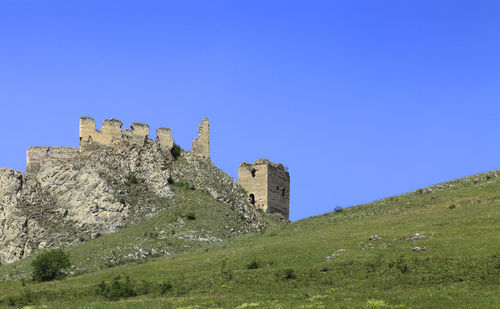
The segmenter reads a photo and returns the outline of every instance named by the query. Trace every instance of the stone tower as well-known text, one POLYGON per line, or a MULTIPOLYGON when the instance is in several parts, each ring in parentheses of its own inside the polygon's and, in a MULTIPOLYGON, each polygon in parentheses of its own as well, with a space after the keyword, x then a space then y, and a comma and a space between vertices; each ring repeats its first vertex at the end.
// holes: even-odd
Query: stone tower
POLYGON ((290 177, 288 172, 281 163, 273 163, 266 159, 258 159, 253 163, 242 162, 238 170, 238 184, 247 191, 249 203, 269 213, 273 213, 277 212, 288 218, 289 214, 290 186, 290 177))

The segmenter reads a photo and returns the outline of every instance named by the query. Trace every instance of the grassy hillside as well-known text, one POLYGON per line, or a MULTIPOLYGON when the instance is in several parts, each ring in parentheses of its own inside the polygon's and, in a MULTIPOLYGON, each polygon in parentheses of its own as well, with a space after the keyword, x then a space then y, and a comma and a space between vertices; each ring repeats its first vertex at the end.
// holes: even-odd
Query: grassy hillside
MULTIPOLYGON (((142 216, 135 219, 128 228, 87 241, 70 245, 64 249, 71 257, 72 266, 70 274, 81 274, 103 268, 108 268, 131 263, 140 263, 153 258, 164 256, 173 256, 181 254, 186 251, 200 250, 227 239, 246 232, 249 226, 241 214, 235 211, 232 206, 215 200, 206 192, 195 189, 187 183, 178 183, 173 187, 176 193, 174 198, 155 201, 157 210, 149 216, 139 212, 142 216)), ((21 279, 30 278, 31 268, 30 264, 33 258, 27 258, 11 264, 0 266, 0 279, 21 279)), ((141 192, 142 183, 132 186, 133 194, 128 195, 137 198, 147 199, 149 192, 141 192)), ((268 225, 273 226, 278 224, 264 216, 268 225)))
MULTIPOLYGON (((291 308, 498 308, 500 301, 500 187, 499 172, 490 172, 442 184, 364 205, 349 208, 296 222, 281 228, 275 227, 260 233, 250 233, 231 240, 213 244, 205 249, 192 251, 183 255, 155 259, 141 264, 116 266, 47 283, 34 283, 26 281, 0 282, 0 304, 4 306, 41 305, 57 308, 79 307, 92 308, 291 308), (416 233, 425 234, 425 239, 408 242, 407 238, 416 233), (427 251, 413 252, 413 247, 425 248, 427 251), (378 235, 379 240, 368 240, 373 235, 378 235)), ((81 258, 78 252, 100 247, 90 243, 70 252, 78 264, 81 258)), ((142 231, 138 231, 134 237, 140 237, 142 231)))

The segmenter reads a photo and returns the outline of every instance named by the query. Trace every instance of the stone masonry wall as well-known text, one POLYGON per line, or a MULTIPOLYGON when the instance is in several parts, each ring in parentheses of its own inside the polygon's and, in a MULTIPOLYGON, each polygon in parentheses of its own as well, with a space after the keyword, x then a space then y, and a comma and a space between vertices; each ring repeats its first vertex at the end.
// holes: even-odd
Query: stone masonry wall
POLYGON ((160 147, 161 151, 165 153, 172 149, 174 142, 172 135, 172 133, 170 129, 161 127, 163 128, 158 128, 156 132, 157 134, 156 141, 155 141, 160 147))
POLYGON ((107 119, 103 121, 101 130, 97 130, 95 120, 89 117, 80 117, 80 146, 81 150, 85 150, 87 147, 91 149, 94 144, 103 145, 111 145, 114 141, 121 140, 127 140, 136 144, 143 145, 146 140, 149 133, 149 127, 147 124, 139 123, 134 123, 131 125, 131 129, 121 130, 122 124, 121 120, 111 119, 107 119))
POLYGON ((41 166, 45 163, 52 160, 62 161, 69 160, 75 157, 79 154, 79 148, 65 147, 38 146, 37 146, 28 148, 27 152, 27 156, 26 173, 36 174, 40 169, 41 166))
POLYGON ((252 164, 244 162, 240 165, 238 172, 238 182, 247 192, 249 198, 249 202, 255 206, 269 213, 279 213, 288 218, 289 214, 290 184, 290 179, 289 174, 285 169, 281 163, 273 163, 266 159, 258 159, 252 164))
POLYGON ((200 158, 210 160, 209 147, 209 122, 208 118, 204 118, 200 124, 198 130, 198 135, 192 143, 192 150, 193 154, 194 154, 200 158))
POLYGON ((289 216, 290 185, 290 178, 289 174, 281 164, 268 164, 268 212, 275 213, 273 212, 278 212, 282 214, 288 218, 289 216))
MULTIPOLYGON (((44 163, 53 160, 68 160, 77 156, 79 152, 91 151, 103 145, 110 146, 117 141, 124 141, 141 146, 145 145, 146 141, 148 140, 149 128, 148 124, 133 122, 130 129, 121 130, 122 122, 116 119, 107 119, 103 121, 101 130, 96 130, 96 123, 94 119, 90 117, 81 117, 79 125, 80 148, 43 146, 31 147, 27 150, 27 159, 26 172, 36 174, 44 163)), ((209 149, 209 123, 208 118, 204 118, 201 123, 198 129, 198 135, 194 140, 192 144, 192 153, 197 157, 203 159, 210 160, 209 149)), ((174 144, 171 130, 167 128, 162 127, 157 129, 157 134, 155 142, 159 148, 167 157, 171 156, 170 151, 174 144)))
MULTIPOLYGON (((103 121, 101 130, 96 130, 96 123, 94 119, 89 117, 80 117, 80 151, 91 150, 102 145, 111 146, 116 141, 125 140, 131 143, 141 146, 145 143, 148 138, 149 132, 149 127, 147 124, 135 122, 131 124, 131 128, 123 130, 121 128, 123 124, 120 120, 112 119, 107 119, 103 121)), ((162 127, 157 129, 157 134, 156 141, 163 153, 169 153, 170 149, 172 149, 174 143, 171 130, 167 128, 162 127)))
POLYGON ((257 164, 253 165, 249 163, 243 162, 240 166, 238 170, 238 183, 244 188, 248 195, 248 201, 255 206, 267 212, 268 199, 267 195, 268 167, 266 164, 257 164), (251 195, 253 194, 253 200, 251 195))

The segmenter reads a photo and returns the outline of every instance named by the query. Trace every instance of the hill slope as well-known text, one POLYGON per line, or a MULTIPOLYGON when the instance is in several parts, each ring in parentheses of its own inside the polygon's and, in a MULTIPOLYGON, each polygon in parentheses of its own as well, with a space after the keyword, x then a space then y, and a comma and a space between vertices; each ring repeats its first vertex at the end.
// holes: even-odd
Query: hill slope
POLYGON ((318 308, 354 307, 391 308, 497 308, 500 301, 500 185, 499 172, 490 172, 438 185, 390 198, 299 221, 280 228, 276 227, 215 244, 206 251, 197 251, 169 258, 161 258, 137 265, 114 267, 53 282, 38 284, 29 282, 13 281, 0 283, 0 302, 5 305, 38 304, 48 304, 52 307, 119 308, 194 308, 198 307, 227 308, 287 308, 291 307, 318 308), (411 251, 416 247, 424 248, 424 251, 411 251), (368 240, 375 234, 379 240, 368 240))
POLYGON ((195 238, 202 242, 216 241, 265 227, 266 223, 265 215, 249 206, 243 191, 231 177, 208 161, 199 159, 190 152, 184 152, 176 159, 169 153, 164 153, 159 146, 150 139, 145 139, 143 144, 139 145, 119 140, 110 147, 102 146, 88 152, 82 152, 69 161, 48 160, 41 165, 38 172, 34 174, 5 169, 0 169, 0 263, 9 263, 25 258, 40 249, 73 246, 83 241, 94 239, 144 223, 154 217, 163 218, 165 224, 156 226, 156 230, 144 231, 162 240, 146 248, 139 247, 143 241, 128 243, 137 247, 134 253, 130 248, 114 255, 113 260, 123 260, 131 254, 143 256, 146 249, 149 254, 168 254, 186 249, 195 238), (189 207, 179 208, 188 204, 197 208, 190 210, 198 220, 189 224, 189 231, 184 227, 189 207), (190 204, 185 201, 194 198, 192 191, 205 192, 190 204), (184 245, 170 245, 167 240, 179 242, 180 236, 184 237, 184 245), (172 231, 185 233, 175 236, 172 231), (206 213, 210 207, 213 215, 206 213), (205 226, 199 223, 205 218, 205 222, 205 226))

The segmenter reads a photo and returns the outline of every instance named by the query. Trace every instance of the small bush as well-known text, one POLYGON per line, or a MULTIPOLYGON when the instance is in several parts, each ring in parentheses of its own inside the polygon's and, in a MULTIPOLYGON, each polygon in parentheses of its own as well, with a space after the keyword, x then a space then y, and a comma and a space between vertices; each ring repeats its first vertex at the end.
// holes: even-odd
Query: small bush
POLYGON ((189 220, 196 220, 196 216, 194 212, 189 212, 186 214, 186 218, 189 220))
POLYGON ((276 274, 277 279, 285 280, 289 280, 297 278, 296 277, 295 271, 292 269, 283 269, 285 270, 278 271, 276 274))
POLYGON ((168 291, 172 290, 173 287, 172 284, 171 284, 167 282, 162 282, 160 285, 160 291, 161 295, 165 295, 168 291))
POLYGON ((284 278, 288 280, 289 279, 295 279, 296 277, 295 271, 292 269, 285 269, 284 275, 285 274, 284 278))
POLYGON ((181 188, 192 190, 195 190, 195 187, 187 182, 180 182, 176 183, 177 186, 181 188))
POLYGON ((178 145, 174 143, 172 149, 171 148, 171 153, 175 161, 180 155, 181 153, 181 147, 178 145))
POLYGON ((406 262, 403 257, 400 257, 396 264, 397 268, 397 270, 398 268, 403 275, 409 271, 409 268, 406 262))
POLYGON ((27 308, 27 306, 36 302, 37 301, 36 296, 29 288, 24 288, 22 292, 19 296, 15 297, 9 297, 7 300, 8 305, 11 306, 15 306, 20 307, 27 308))
POLYGON ((144 232, 143 236, 149 237, 153 239, 158 239, 160 235, 159 236, 159 232, 153 231, 151 232, 144 232))
POLYGON ((66 275, 62 271, 70 266, 70 261, 68 255, 64 253, 61 249, 53 249, 44 252, 40 254, 32 261, 31 265, 33 268, 33 272, 32 276, 34 281, 48 281, 61 278, 66 275))
POLYGON ((221 263, 221 274, 225 275, 227 280, 230 281, 231 281, 233 277, 231 268, 230 267, 226 267, 227 265, 227 260, 225 259, 223 259, 221 263))
POLYGON ((122 276, 116 276, 111 283, 107 284, 103 281, 97 286, 97 292, 104 297, 109 300, 117 300, 121 298, 124 298, 137 296, 137 293, 133 286, 133 284, 128 275, 123 281, 120 280, 122 276))
POLYGON ((259 262, 255 259, 254 259, 248 264, 247 265, 247 269, 250 270, 254 269, 258 269, 260 266, 259 262))
POLYGON ((453 204, 448 207, 449 209, 453 209, 457 207, 455 206, 457 205, 453 204))
POLYGON ((132 173, 130 173, 127 177, 127 184, 137 184, 139 183, 138 179, 136 175, 132 173))
POLYGON ((334 213, 341 213, 343 210, 344 209, 340 206, 336 206, 334 210, 334 213))

